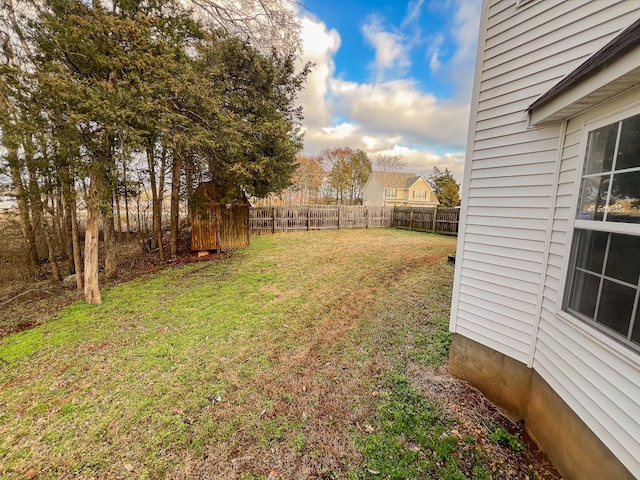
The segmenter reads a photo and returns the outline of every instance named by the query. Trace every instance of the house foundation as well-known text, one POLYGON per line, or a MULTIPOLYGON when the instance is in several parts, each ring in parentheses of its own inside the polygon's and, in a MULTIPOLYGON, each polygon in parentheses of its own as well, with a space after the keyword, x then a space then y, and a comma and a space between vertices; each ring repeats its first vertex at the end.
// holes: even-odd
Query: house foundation
POLYGON ((449 369, 452 374, 468 382, 481 391, 508 416, 515 421, 523 421, 527 432, 566 480, 583 480, 602 479, 631 480, 635 478, 537 372, 524 364, 459 334, 454 334, 450 354, 449 369))

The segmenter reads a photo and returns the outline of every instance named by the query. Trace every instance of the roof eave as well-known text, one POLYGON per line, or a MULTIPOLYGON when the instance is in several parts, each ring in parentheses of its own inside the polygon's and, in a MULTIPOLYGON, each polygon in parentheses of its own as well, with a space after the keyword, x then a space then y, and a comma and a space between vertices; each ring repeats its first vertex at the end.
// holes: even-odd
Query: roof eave
POLYGON ((638 20, 544 94, 529 107, 530 122, 532 126, 554 123, 572 117, 601 103, 635 88, 640 84, 640 20, 638 20))

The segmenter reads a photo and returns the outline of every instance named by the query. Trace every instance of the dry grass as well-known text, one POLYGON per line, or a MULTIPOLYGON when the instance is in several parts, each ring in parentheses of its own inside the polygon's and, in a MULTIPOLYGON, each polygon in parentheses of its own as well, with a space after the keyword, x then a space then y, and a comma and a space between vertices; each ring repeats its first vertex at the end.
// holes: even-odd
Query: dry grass
POLYGON ((390 395, 388 376, 403 374, 446 415, 448 427, 475 439, 472 450, 457 449, 461 469, 468 454, 494 472, 492 478, 545 478, 546 465, 528 453, 515 455, 485 440, 487 435, 474 416, 485 415, 464 402, 473 396, 439 367, 446 358, 446 331, 453 269, 446 257, 455 250, 455 238, 386 229, 302 233, 254 238, 252 247, 229 258, 164 271, 105 291, 103 306, 74 305, 41 326, 0 340, 0 475, 7 478, 132 478, 214 479, 381 478, 369 472, 361 444, 375 425, 373 416, 390 395), (441 395, 456 384, 461 396, 441 395))

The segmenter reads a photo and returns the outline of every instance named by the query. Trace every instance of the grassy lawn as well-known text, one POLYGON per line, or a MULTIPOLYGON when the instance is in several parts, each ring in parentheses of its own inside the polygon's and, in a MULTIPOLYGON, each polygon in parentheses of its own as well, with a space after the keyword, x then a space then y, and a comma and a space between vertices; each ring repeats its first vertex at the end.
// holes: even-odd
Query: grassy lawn
POLYGON ((420 371, 435 371, 445 361, 450 340, 447 328, 453 267, 446 259, 455 249, 455 238, 386 229, 300 233, 252 238, 252 247, 220 260, 165 270, 105 291, 101 307, 75 303, 42 326, 0 340, 0 477, 5 478, 355 478, 491 478, 528 478, 524 470, 497 464, 480 441, 462 433, 459 420, 420 393, 420 371))

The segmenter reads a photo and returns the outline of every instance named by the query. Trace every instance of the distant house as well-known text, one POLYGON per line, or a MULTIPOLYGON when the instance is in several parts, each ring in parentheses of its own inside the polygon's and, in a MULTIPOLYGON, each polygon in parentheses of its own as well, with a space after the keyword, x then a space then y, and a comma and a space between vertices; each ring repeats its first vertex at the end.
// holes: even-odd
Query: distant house
POLYGON ((423 176, 418 176, 412 173, 390 172, 385 172, 373 171, 363 189, 363 204, 371 206, 399 206, 432 207, 437 206, 439 202, 436 197, 431 188, 423 176))
POLYGON ((555 2, 536 0, 483 0, 467 150, 450 326, 454 334, 450 358, 451 373, 470 381, 517 420, 523 420, 527 431, 567 479, 640 479, 640 1, 570 0, 555 2))

